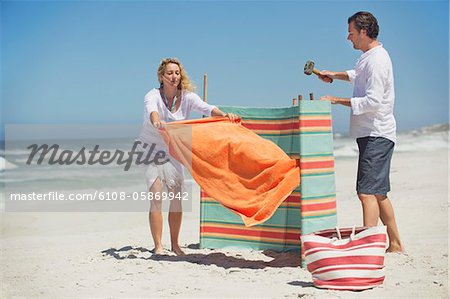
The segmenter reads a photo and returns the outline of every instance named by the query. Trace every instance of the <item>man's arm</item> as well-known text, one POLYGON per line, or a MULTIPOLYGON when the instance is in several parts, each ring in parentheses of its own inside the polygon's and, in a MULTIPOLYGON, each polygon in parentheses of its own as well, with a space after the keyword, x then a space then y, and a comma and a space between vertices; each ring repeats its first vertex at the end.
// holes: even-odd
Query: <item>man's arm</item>
MULTIPOLYGON (((378 111, 382 105, 384 92, 385 92, 385 82, 389 72, 386 66, 380 64, 376 64, 368 64, 366 72, 367 72, 366 93, 363 97, 354 97, 351 99, 352 109, 352 114, 357 115, 364 114, 370 112, 378 111)), ((392 84, 394 82, 389 82, 392 84)))
POLYGON ((351 99, 349 98, 341 98, 327 95, 320 98, 320 100, 329 101, 333 104, 340 104, 346 106, 351 107, 351 99))
POLYGON ((322 70, 324 71, 320 71, 318 77, 323 81, 329 83, 330 81, 330 79, 336 79, 350 82, 350 80, 349 76, 347 72, 334 72, 326 70, 322 70))

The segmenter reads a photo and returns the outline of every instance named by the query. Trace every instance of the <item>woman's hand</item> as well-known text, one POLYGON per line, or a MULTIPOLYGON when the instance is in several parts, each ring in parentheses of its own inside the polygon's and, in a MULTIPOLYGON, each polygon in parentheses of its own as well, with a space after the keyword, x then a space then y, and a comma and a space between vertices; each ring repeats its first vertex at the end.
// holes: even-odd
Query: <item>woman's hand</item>
POLYGON ((164 129, 166 126, 166 122, 160 120, 156 120, 158 121, 153 122, 153 126, 158 129, 164 129))
POLYGON ((241 119, 237 114, 231 113, 226 113, 222 111, 216 107, 212 110, 211 115, 212 116, 218 116, 227 117, 230 121, 234 122, 241 119))
POLYGON ((234 122, 241 119, 240 116, 236 115, 238 114, 230 113, 226 113, 225 116, 226 117, 232 122, 234 122))
POLYGON ((152 111, 150 115, 150 121, 153 126, 158 129, 164 129, 166 125, 166 122, 160 120, 159 115, 156 111, 152 111))

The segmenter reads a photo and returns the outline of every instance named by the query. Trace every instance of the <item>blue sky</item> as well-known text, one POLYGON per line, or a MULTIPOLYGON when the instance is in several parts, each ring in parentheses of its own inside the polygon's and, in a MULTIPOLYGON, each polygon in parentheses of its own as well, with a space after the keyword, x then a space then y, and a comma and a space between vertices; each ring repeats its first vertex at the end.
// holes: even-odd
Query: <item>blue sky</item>
MULTIPOLYGON (((323 83, 313 76, 303 75, 303 67, 306 60, 315 60, 317 68, 339 71, 352 68, 361 53, 353 49, 347 39, 347 18, 359 10, 371 11, 378 19, 380 26, 379 39, 390 53, 394 66, 396 94, 395 111, 399 132, 448 121, 449 105, 449 1, 185 1, 1 1, 1 41, 2 125, 7 124, 138 124, 142 122, 143 98, 146 92, 157 85, 156 69, 162 57, 178 57, 198 87, 198 93, 202 95, 203 74, 208 73, 208 98, 210 103, 226 105, 278 107, 290 105, 292 98, 302 93, 305 98, 311 91, 318 97, 328 94, 350 98, 353 87, 347 82, 323 83)), ((347 107, 333 106, 334 132, 347 132, 349 111, 347 107)), ((0 138, 4 137, 2 128, 0 138)))

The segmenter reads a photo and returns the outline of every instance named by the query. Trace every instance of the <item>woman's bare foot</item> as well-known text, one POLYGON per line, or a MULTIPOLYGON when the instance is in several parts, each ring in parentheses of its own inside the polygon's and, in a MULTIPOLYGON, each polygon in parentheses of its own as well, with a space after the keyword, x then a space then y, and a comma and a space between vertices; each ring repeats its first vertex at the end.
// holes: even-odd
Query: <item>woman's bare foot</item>
POLYGON ((171 251, 175 253, 177 256, 181 256, 185 255, 184 251, 182 250, 181 249, 179 246, 172 246, 172 247, 171 251))
POLYGON ((164 251, 164 250, 162 246, 155 246, 155 248, 153 250, 153 254, 158 255, 162 255, 164 251))

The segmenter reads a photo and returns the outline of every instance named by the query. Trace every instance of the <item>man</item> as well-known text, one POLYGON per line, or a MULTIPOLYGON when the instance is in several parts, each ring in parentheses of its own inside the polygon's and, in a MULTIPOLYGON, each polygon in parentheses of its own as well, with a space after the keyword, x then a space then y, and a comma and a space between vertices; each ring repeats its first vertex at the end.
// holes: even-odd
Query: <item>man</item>
POLYGON ((394 97, 394 82, 392 65, 389 55, 377 38, 379 30, 377 19, 370 12, 358 12, 348 19, 348 39, 352 42, 354 49, 361 50, 363 53, 357 62, 354 70, 342 72, 323 71, 319 72, 319 78, 325 82, 331 82, 331 79, 338 79, 350 82, 354 84, 353 98, 341 98, 333 96, 325 96, 320 99, 330 101, 334 104, 341 104, 351 108, 350 134, 356 138, 359 150, 359 158, 357 180, 357 193, 362 204, 363 212, 364 226, 377 226, 379 217, 386 226, 389 238, 389 246, 386 252, 404 252, 396 223, 393 208, 387 194, 390 189, 389 175, 391 159, 396 138, 396 123, 393 115, 394 97))

